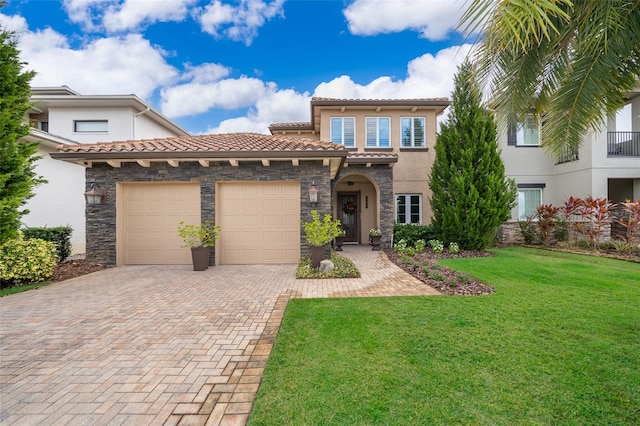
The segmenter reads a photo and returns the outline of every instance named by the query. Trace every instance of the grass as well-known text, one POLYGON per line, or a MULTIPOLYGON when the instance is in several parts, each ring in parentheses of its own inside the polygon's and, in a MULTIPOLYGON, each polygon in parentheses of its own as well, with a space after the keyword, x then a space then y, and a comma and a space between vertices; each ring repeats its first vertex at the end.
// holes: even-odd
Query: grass
POLYGON ((49 280, 43 282, 39 282, 26 285, 23 285, 5 288, 0 289, 0 297, 1 297, 29 290, 38 288, 50 284, 49 280))
POLYGON ((336 253, 336 252, 332 250, 330 259, 334 264, 334 270, 326 273, 320 272, 318 268, 311 268, 311 258, 307 256, 302 258, 298 266, 296 273, 296 279, 314 279, 337 278, 356 278, 360 277, 360 273, 354 263, 349 259, 336 253))
POLYGON ((298 299, 290 301, 259 390, 249 425, 344 425, 348 424, 431 425, 469 424, 478 425, 640 425, 640 265, 622 261, 525 248, 495 249, 496 257, 447 260, 440 263, 468 273, 497 289, 493 295, 477 297, 426 297, 343 299, 298 299))

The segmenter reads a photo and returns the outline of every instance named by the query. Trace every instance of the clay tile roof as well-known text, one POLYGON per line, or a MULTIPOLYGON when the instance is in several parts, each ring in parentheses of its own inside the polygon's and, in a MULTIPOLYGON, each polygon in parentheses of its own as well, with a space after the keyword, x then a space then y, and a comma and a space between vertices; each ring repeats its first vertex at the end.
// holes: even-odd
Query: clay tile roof
POLYGON ((253 152, 286 152, 317 151, 321 152, 332 151, 344 151, 344 146, 327 142, 322 142, 303 139, 250 133, 236 133, 234 134, 217 134, 190 136, 156 139, 150 139, 93 144, 61 145, 57 147, 59 152, 68 153, 121 153, 125 154, 148 153, 191 153, 198 154, 235 153, 239 154, 253 152))
POLYGON ((277 129, 281 128, 292 129, 312 129, 312 123, 310 122, 291 122, 287 123, 271 123, 269 126, 270 129, 277 129))
POLYGON ((316 97, 312 97, 311 102, 317 102, 354 103, 377 103, 375 102, 384 103, 394 103, 405 104, 431 102, 449 102, 449 99, 446 97, 432 98, 422 98, 400 99, 342 99, 338 98, 316 97))
POLYGON ((388 163, 397 162, 399 156, 395 153, 389 152, 349 152, 346 160, 350 163, 388 163))

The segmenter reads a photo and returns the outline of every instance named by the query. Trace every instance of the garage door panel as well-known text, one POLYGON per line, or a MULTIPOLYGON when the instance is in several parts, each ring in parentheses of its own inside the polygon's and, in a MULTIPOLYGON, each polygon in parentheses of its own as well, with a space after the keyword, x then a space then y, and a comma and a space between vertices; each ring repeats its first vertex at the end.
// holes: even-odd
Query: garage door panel
POLYGON ((222 229, 220 240, 217 245, 221 263, 232 264, 297 263, 299 256, 300 230, 299 231, 300 187, 298 182, 225 182, 219 184, 217 191, 217 220, 222 229))
POLYGON ((182 241, 177 233, 177 228, 180 221, 192 224, 200 224, 200 184, 196 182, 187 183, 139 183, 123 184, 122 191, 122 212, 117 213, 122 217, 117 223, 124 228, 118 233, 122 241, 118 243, 118 250, 122 250, 122 264, 191 264, 191 257, 189 249, 181 247, 182 241))

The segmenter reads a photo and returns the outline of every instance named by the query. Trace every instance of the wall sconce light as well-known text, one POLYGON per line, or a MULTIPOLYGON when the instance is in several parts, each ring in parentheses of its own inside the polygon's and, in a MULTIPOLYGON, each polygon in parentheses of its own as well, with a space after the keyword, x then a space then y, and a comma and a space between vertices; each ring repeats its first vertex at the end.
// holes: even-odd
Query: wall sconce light
POLYGON ((86 200, 87 205, 93 205, 104 204, 106 199, 106 191, 100 187, 97 183, 91 181, 90 185, 90 189, 84 193, 86 200))
POLYGON ((310 204, 311 203, 314 207, 317 203, 318 201, 318 190, 315 186, 313 182, 311 188, 310 187, 308 191, 310 204))

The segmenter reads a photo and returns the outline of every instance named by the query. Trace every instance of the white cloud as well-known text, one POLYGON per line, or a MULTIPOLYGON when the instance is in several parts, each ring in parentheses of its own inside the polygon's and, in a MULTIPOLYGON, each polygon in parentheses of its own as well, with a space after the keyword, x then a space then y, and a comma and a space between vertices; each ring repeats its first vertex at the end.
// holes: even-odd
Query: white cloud
POLYGON ((391 33, 409 30, 420 32, 422 37, 435 41, 445 39, 448 33, 455 29, 466 7, 465 0, 355 0, 344 11, 351 33, 358 35, 374 35, 382 33, 391 33))
POLYGON ((64 0, 63 6, 67 13, 71 22, 80 24, 85 30, 90 31, 96 30, 97 26, 94 21, 99 21, 100 17, 100 12, 102 9, 110 4, 114 3, 114 0, 64 0))
POLYGON ((156 49, 138 34, 133 34, 123 37, 110 37, 92 41, 78 49, 71 48, 66 37, 49 28, 34 32, 25 32, 19 36, 19 45, 22 59, 28 63, 28 68, 38 72, 32 81, 33 86, 47 86, 66 85, 83 94, 135 94, 142 98, 149 97, 161 85, 169 84, 176 79, 178 73, 176 69, 166 63, 162 52, 156 49))
POLYGON ((209 63, 205 63, 197 66, 193 66, 189 64, 185 64, 185 71, 182 77, 182 80, 189 80, 195 83, 208 83, 217 81, 224 77, 228 76, 230 72, 230 69, 220 64, 209 63))
POLYGON ((258 100, 250 110, 246 117, 238 117, 222 121, 218 126, 208 128, 205 133, 218 133, 251 132, 269 134, 268 127, 271 123, 282 122, 297 122, 310 120, 310 97, 308 93, 301 94, 290 89, 275 91, 268 92, 265 96, 258 100))
POLYGON ((156 22, 181 21, 188 15, 190 6, 194 4, 196 0, 164 0, 160 1, 140 0, 65 0, 63 5, 71 21, 79 24, 87 31, 99 31, 103 29, 111 33, 137 30, 144 24, 152 24, 156 22))
POLYGON ((243 76, 236 79, 227 79, 206 83, 196 81, 165 88, 161 92, 161 109, 164 114, 170 117, 179 117, 203 113, 213 108, 232 109, 246 108, 256 104, 259 100, 275 90, 275 85, 271 83, 266 83, 258 79, 243 76))
POLYGON ((201 25, 203 31, 217 37, 225 36, 233 40, 239 41, 243 41, 246 45, 250 45, 253 39, 257 34, 257 29, 264 25, 265 21, 283 15, 283 5, 285 0, 241 0, 237 6, 233 6, 220 0, 214 0, 199 13, 197 18, 201 25))
POLYGON ((111 32, 124 31, 138 28, 141 24, 146 23, 177 21, 183 20, 187 15, 189 8, 196 0, 165 0, 159 1, 137 0, 126 0, 123 4, 111 5, 105 10, 103 21, 104 27, 111 32))
POLYGON ((457 67, 464 59, 471 49, 471 45, 455 46, 441 50, 436 55, 426 54, 409 62, 407 69, 407 77, 403 80, 394 80, 386 76, 380 77, 364 85, 356 83, 348 76, 342 76, 328 82, 318 84, 313 96, 362 99, 371 98, 379 99, 384 98, 391 99, 414 98, 449 97, 453 89, 453 76, 457 71, 457 67))
POLYGON ((26 21, 23 17, 16 15, 11 16, 0 14, 0 28, 6 31, 11 32, 15 32, 19 33, 28 29, 28 26, 26 21))

